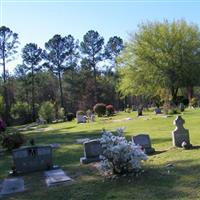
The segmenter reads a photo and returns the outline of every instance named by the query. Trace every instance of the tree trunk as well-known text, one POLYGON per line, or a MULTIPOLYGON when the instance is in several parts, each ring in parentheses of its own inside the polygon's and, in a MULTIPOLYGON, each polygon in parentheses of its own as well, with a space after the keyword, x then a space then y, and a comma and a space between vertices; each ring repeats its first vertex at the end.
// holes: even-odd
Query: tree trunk
POLYGON ((190 86, 188 87, 187 88, 187 92, 189 101, 191 101, 191 100, 193 97, 193 92, 194 94, 193 87, 194 86, 190 86))
POLYGON ((172 102, 176 104, 177 97, 178 89, 179 88, 175 88, 173 85, 171 88, 172 102))
POLYGON ((35 88, 34 73, 33 66, 31 66, 32 72, 31 70, 32 78, 32 117, 33 123, 36 119, 35 106, 35 88))
POLYGON ((61 76, 60 72, 58 73, 59 81, 60 95, 60 96, 61 107, 65 108, 64 107, 63 95, 62 84, 61 76))
POLYGON ((10 119, 9 111, 9 107, 8 96, 6 82, 6 70, 5 66, 6 68, 5 59, 5 41, 3 41, 2 56, 3 64, 2 62, 3 66, 3 91, 4 95, 5 107, 4 119, 7 125, 8 123, 9 125, 9 117, 10 119))
POLYGON ((93 59, 93 68, 94 82, 94 102, 95 104, 98 103, 98 99, 97 90, 97 83, 96 74, 96 70, 94 58, 93 59))

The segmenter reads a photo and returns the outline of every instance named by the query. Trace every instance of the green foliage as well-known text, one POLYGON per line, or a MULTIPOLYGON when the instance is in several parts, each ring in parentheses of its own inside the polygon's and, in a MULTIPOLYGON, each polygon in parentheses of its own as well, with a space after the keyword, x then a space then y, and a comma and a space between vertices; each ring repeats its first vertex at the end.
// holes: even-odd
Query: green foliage
POLYGON ((58 116, 57 114, 58 119, 64 119, 65 116, 65 112, 64 107, 63 109, 62 107, 58 109, 58 116))
POLYGON ((121 78, 118 87, 119 91, 124 95, 155 95, 160 88, 169 89, 173 101, 175 100, 180 87, 193 86, 199 84, 200 66, 199 58, 200 54, 200 33, 198 27, 192 24, 188 24, 183 20, 178 21, 174 21, 171 23, 167 21, 162 22, 150 22, 146 24, 141 24, 137 33, 131 37, 121 55, 118 59, 118 72, 121 78))
POLYGON ((24 102, 19 102, 20 101, 16 102, 16 103, 12 105, 11 110, 11 116, 16 120, 17 124, 23 124, 27 123, 31 121, 31 116, 30 105, 29 107, 28 103, 24 102))
POLYGON ((43 119, 47 121, 47 123, 51 123, 55 118, 55 111, 54 104, 49 101, 47 101, 43 103, 42 104, 39 111, 39 116, 43 118, 43 119))
POLYGON ((106 105, 102 103, 97 103, 94 107, 93 109, 94 111, 98 116, 99 117, 100 117, 106 114, 106 105))
POLYGON ((85 112, 82 110, 80 110, 76 112, 76 116, 79 115, 85 115, 85 112))
POLYGON ((10 134, 4 134, 2 138, 2 147, 10 151, 13 149, 19 148, 21 146, 26 142, 25 136, 23 134, 17 133, 14 133, 10 134))
POLYGON ((194 97, 190 100, 189 105, 195 107, 198 105, 198 99, 195 97, 194 97))
POLYGON ((181 112, 180 108, 175 106, 172 106, 170 102, 165 102, 163 106, 163 108, 164 114, 169 115, 180 114, 181 112))
POLYGON ((0 116, 2 116, 4 114, 5 110, 4 100, 3 96, 0 96, 0 116))

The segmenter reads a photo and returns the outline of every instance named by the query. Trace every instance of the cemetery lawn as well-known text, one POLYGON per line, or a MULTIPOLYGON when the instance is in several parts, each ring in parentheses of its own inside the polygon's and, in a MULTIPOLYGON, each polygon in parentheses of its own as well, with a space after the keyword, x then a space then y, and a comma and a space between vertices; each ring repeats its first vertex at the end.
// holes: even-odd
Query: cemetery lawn
MULTIPOLYGON (((196 148, 189 150, 184 150, 180 148, 172 148, 171 132, 175 127, 172 123, 176 116, 171 116, 167 118, 162 115, 156 116, 151 112, 144 112, 144 117, 136 118, 136 112, 128 113, 120 113, 116 116, 109 118, 99 118, 95 123, 77 124, 76 121, 37 126, 33 125, 27 125, 9 128, 11 132, 17 130, 25 134, 28 139, 33 138, 36 140, 36 144, 40 144, 61 143, 61 148, 54 150, 54 164, 59 165, 70 176, 74 179, 74 183, 47 188, 44 181, 43 173, 39 172, 23 175, 25 182, 26 191, 22 193, 16 194, 8 198, 14 200, 80 200, 134 200, 163 200, 195 200, 200 199, 200 147, 200 119, 200 110, 186 110, 182 117, 186 120, 185 128, 189 129, 191 142, 196 148), (87 137, 88 138, 96 138, 101 136, 100 131, 104 128, 113 132, 116 128, 126 126, 125 133, 126 137, 130 139, 132 135, 140 133, 147 133, 151 136, 152 145, 156 150, 156 154, 149 156, 147 161, 143 163, 144 173, 140 176, 134 178, 126 177, 121 177, 112 181, 106 180, 100 175, 93 165, 80 165, 79 159, 83 156, 83 149, 82 145, 76 143, 76 139, 87 137), (169 171, 166 167, 167 164, 173 164, 169 171), (133 120, 126 120, 129 116, 133 120)), ((7 152, 4 156, 0 156, 0 179, 7 177, 12 161, 11 155, 7 152)))

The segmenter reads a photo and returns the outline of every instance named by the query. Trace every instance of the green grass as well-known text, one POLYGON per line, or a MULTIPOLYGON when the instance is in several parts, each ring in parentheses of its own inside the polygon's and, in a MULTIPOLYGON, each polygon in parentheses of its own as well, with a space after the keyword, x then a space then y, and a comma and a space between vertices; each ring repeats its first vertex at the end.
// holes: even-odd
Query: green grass
MULTIPOLYGON (((51 188, 47 188, 44 182, 44 178, 41 172, 23 175, 27 191, 23 193, 14 195, 8 198, 14 200, 38 200, 42 199, 57 200, 67 200, 65 199, 76 200, 131 200, 135 199, 138 200, 173 200, 177 199, 186 200, 190 199, 195 200, 200 199, 200 149, 186 150, 172 147, 171 131, 176 127, 173 125, 174 115, 166 118, 162 115, 156 116, 152 113, 146 111, 144 117, 137 118, 135 112, 131 113, 120 113, 116 116, 109 118, 97 119, 97 122, 85 124, 77 124, 75 121, 42 126, 29 127, 21 132, 29 138, 34 138, 38 144, 61 143, 61 148, 54 150, 54 163, 58 165, 70 175, 76 181, 69 185, 65 184, 51 188), (148 133, 151 138, 153 147, 157 150, 157 154, 150 156, 148 160, 142 164, 145 171, 143 175, 131 179, 130 177, 122 177, 112 181, 105 180, 99 175, 97 170, 91 165, 80 165, 79 160, 83 153, 83 149, 82 145, 76 143, 76 139, 86 137, 93 138, 100 137, 102 128, 113 131, 117 128, 122 126, 126 126, 125 135, 130 139, 132 135, 140 133, 148 133), (165 166, 168 163, 172 163, 174 167, 169 174, 165 166), (119 119, 122 119, 130 117, 134 120, 120 122, 119 119)), ((200 110, 185 110, 183 117, 186 121, 185 126, 190 132, 191 143, 196 146, 200 145, 200 110)), ((11 155, 7 153, 6 155, 0 157, 0 178, 3 179, 8 175, 12 161, 11 155)), ((10 131, 18 130, 27 126, 11 127, 10 131)))

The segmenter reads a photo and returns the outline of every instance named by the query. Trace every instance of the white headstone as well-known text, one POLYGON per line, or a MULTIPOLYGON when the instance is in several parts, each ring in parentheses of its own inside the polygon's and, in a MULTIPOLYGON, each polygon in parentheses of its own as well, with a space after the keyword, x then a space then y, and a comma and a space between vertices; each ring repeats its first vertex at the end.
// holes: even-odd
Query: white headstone
POLYGON ((182 147, 182 143, 184 142, 188 145, 190 145, 189 132, 189 130, 184 128, 183 125, 185 122, 185 120, 180 116, 179 116, 174 120, 173 124, 177 126, 176 127, 174 131, 172 133, 172 138, 173 146, 180 147, 182 147))

